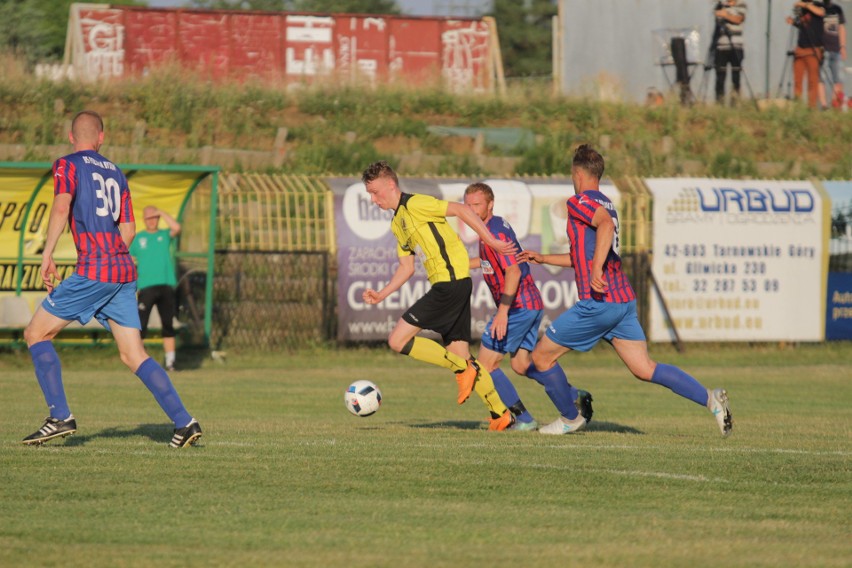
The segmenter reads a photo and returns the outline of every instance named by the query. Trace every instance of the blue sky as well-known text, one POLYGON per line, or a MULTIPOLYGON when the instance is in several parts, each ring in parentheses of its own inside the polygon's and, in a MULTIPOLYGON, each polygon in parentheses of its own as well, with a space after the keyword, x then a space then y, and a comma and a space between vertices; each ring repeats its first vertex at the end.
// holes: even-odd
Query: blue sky
MULTIPOLYGON (((422 16, 479 16, 488 11, 492 4, 491 0, 396 0, 399 7, 404 14, 422 16)), ((179 7, 187 4, 188 0, 147 0, 150 7, 179 7)))

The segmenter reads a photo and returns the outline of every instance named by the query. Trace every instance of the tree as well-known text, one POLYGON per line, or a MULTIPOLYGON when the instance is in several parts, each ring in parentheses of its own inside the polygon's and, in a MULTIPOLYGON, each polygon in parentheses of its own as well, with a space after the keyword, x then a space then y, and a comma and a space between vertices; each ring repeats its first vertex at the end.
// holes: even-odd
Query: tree
POLYGON ((0 0, 0 21, 4 22, 0 30, 0 44, 7 50, 22 57, 31 65, 39 61, 61 58, 64 48, 69 6, 73 0, 57 0, 49 3, 37 0, 0 0))
POLYGON ((492 16, 496 19, 505 73, 507 77, 541 76, 552 74, 552 19, 557 13, 557 6, 555 0, 495 0, 492 16))
MULTIPOLYGON (((4 22, 0 29, 0 49, 5 49, 23 57, 29 65, 44 61, 55 61, 61 59, 63 55, 70 7, 75 0, 0 0, 0 21, 4 22)), ((85 0, 90 3, 137 4, 141 2, 130 0, 111 2, 107 0, 85 0)))

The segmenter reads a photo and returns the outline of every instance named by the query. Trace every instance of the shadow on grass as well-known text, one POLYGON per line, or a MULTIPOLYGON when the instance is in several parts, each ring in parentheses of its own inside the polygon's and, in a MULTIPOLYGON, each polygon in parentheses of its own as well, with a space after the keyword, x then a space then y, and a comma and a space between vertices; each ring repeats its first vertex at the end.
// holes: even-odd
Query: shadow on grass
POLYGON ((162 443, 168 443, 173 435, 173 427, 168 424, 142 424, 131 429, 115 427, 105 429, 94 433, 82 435, 76 434, 65 438, 65 445, 70 446, 82 446, 93 440, 101 438, 132 438, 141 436, 146 437, 155 442, 162 443))
POLYGON ((628 434, 644 435, 644 432, 631 427, 612 422, 600 421, 594 420, 586 426, 586 431, 591 432, 606 432, 628 434))
POLYGON ((175 367, 177 371, 186 370, 195 370, 200 369, 205 359, 210 358, 210 352, 208 349, 189 347, 182 347, 178 349, 175 367))
POLYGON ((484 421, 443 421, 439 422, 420 424, 408 424, 409 427, 419 429, 444 429, 448 428, 466 430, 478 430, 483 428, 484 421))

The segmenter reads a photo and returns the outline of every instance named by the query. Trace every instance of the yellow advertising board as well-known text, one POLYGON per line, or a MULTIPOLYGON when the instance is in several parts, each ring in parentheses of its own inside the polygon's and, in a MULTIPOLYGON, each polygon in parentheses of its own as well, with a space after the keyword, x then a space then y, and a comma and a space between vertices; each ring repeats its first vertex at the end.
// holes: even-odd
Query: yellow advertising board
MULTIPOLYGON (((0 306, 4 296, 18 296, 26 298, 31 313, 46 293, 41 281, 40 270, 54 188, 51 163, 0 163, 0 306)), ((218 168, 186 166, 121 166, 128 179, 138 231, 144 228, 143 211, 146 206, 155 205, 179 220, 190 195, 202 179, 211 175, 217 180, 218 168)), ((76 260, 76 250, 68 225, 53 252, 59 275, 63 279, 73 273, 76 260)), ((212 272, 212 244, 210 249, 212 272)))

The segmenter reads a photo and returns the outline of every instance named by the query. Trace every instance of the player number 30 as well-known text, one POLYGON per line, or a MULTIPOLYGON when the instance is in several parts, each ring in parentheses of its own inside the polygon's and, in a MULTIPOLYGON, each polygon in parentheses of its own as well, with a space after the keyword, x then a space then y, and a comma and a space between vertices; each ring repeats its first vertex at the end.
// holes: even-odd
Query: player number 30
POLYGON ((111 215, 116 222, 119 216, 120 192, 120 188, 118 182, 112 178, 105 178, 95 171, 92 175, 94 180, 98 185, 95 191, 96 197, 99 201, 96 211, 97 215, 103 217, 111 215))

